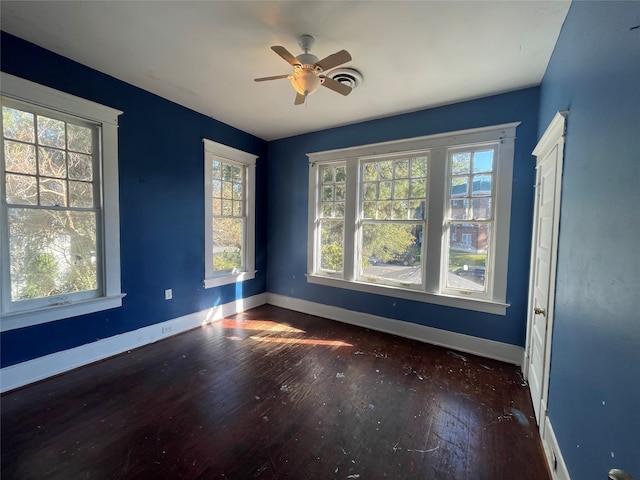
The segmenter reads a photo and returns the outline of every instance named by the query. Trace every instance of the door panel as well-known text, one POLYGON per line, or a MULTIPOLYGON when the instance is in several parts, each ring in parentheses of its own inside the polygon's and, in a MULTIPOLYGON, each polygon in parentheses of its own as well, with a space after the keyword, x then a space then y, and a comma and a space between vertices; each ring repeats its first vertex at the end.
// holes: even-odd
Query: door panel
POLYGON ((560 200, 565 118, 564 114, 558 113, 544 134, 533 153, 537 156, 536 171, 536 199, 533 223, 533 238, 529 292, 529 303, 525 369, 525 375, 528 380, 536 419, 542 430, 546 413, 550 366, 556 262, 556 256, 559 222, 559 204, 560 200))

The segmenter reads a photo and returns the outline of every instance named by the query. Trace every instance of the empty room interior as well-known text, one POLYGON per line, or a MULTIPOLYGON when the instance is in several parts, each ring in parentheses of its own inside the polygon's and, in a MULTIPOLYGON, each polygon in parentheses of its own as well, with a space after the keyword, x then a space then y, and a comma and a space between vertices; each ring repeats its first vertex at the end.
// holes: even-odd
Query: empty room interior
POLYGON ((640 480, 640 135, 640 2, 636 1, 64 1, 0 2, 0 52, 2 123, 0 203, 0 458, 2 479, 446 479, 640 480))

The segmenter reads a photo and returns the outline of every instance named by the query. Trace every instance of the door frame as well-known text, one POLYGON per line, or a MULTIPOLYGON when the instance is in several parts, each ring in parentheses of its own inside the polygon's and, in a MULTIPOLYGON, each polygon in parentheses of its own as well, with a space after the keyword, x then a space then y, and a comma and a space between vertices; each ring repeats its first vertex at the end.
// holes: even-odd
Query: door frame
POLYGON ((539 165, 553 149, 557 147, 557 155, 555 185, 552 240, 547 311, 546 315, 547 321, 545 339, 543 374, 540 392, 540 398, 532 398, 532 402, 540 402, 539 416, 538 421, 540 436, 544 438, 547 413, 547 406, 550 374, 552 335, 553 329, 557 259, 562 181, 563 162, 567 111, 557 112, 532 152, 536 157, 536 193, 533 220, 532 243, 527 313, 527 329, 525 349, 523 364, 524 368, 523 374, 526 381, 529 376, 530 357, 532 344, 532 335, 533 311, 535 264, 537 249, 538 221, 537 223, 538 209, 537 193, 540 183, 540 174, 539 165))

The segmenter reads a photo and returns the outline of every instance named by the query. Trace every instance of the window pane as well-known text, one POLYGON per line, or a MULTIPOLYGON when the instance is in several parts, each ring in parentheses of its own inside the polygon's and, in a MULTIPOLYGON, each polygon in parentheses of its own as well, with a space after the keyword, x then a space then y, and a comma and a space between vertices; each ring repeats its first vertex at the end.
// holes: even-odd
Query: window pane
POLYGON ((411 159, 411 177, 414 178, 427 177, 427 156, 423 157, 418 157, 411 159))
POLYGON ((450 207, 449 218, 455 220, 465 220, 469 219, 468 205, 469 203, 467 199, 455 199, 450 201, 450 207))
POLYGON ((345 182, 346 180, 346 167, 342 166, 340 166, 335 168, 335 181, 338 182, 345 182))
POLYGON ((379 179, 384 180, 389 180, 393 179, 393 173, 394 161, 383 161, 381 162, 377 162, 378 173, 379 179))
POLYGON ((391 188, 392 182, 380 182, 379 186, 379 190, 378 199, 383 200, 388 200, 392 198, 392 193, 391 188))
POLYGON ((394 183, 394 195, 393 193, 395 199, 404 199, 409 198, 409 180, 396 180, 394 183))
POLYGON ((36 173, 36 162, 35 147, 32 145, 9 141, 5 141, 4 145, 5 151, 5 170, 9 172, 30 174, 35 175, 36 173))
POLYGON ((35 176, 6 174, 6 199, 8 204, 37 205, 37 181, 35 176))
POLYGON ((69 178, 76 180, 91 181, 93 180, 93 173, 92 157, 88 155, 76 153, 68 153, 68 160, 69 178))
POLYGON ((242 200, 243 196, 242 188, 242 184, 238 183, 234 183, 233 186, 233 199, 238 200, 242 200))
POLYGON ((426 194, 426 179, 412 179, 411 182, 410 198, 424 198, 426 194))
POLYGON ((90 128, 72 124, 67 124, 68 149, 78 152, 87 153, 92 153, 92 131, 90 128))
POLYGON ((231 216, 233 212, 233 210, 232 201, 223 199, 221 202, 222 208, 222 215, 225 216, 231 216))
POLYGON ((236 166, 235 165, 232 169, 233 175, 233 181, 234 183, 238 183, 242 181, 242 170, 240 167, 236 166))
POLYGON ((41 145, 59 148, 65 148, 66 143, 65 140, 65 122, 63 121, 41 116, 37 116, 38 136, 38 143, 41 145))
POLYGON ((364 180, 367 181, 374 181, 378 179, 377 163, 366 163, 364 166, 364 180))
POLYGON ((451 186, 450 195, 452 198, 459 197, 464 197, 468 195, 468 185, 469 179, 466 175, 461 177, 451 177, 451 186))
POLYGON ((363 195, 365 200, 376 200, 377 198, 377 183, 365 183, 363 187, 364 191, 363 195))
POLYGON ((217 161, 212 161, 212 179, 220 179, 221 177, 221 171, 222 167, 221 162, 217 161))
POLYGON ((363 205, 363 218, 368 219, 375 219, 376 217, 376 210, 377 202, 369 202, 365 201, 363 205))
POLYGON ((47 206, 67 206, 67 193, 66 189, 67 185, 66 181, 57 179, 43 178, 39 178, 40 201, 40 205, 47 206))
POLYGON ((486 291, 486 277, 487 259, 490 243, 490 224, 478 223, 461 223, 450 225, 448 260, 448 270, 446 280, 448 287, 464 290, 479 291, 486 291))
POLYGON ((229 271, 235 268, 242 268, 243 254, 242 250, 244 230, 244 219, 240 218, 213 218, 213 244, 212 248, 213 258, 213 271, 229 271))
POLYGON ((2 107, 3 115, 3 133, 6 138, 18 140, 26 142, 35 143, 34 115, 30 113, 6 107, 2 107))
POLYGON ((492 214, 491 209, 492 201, 491 197, 486 197, 482 198, 472 199, 472 205, 473 211, 472 218, 478 220, 489 220, 492 218, 492 214))
POLYGON ((324 217, 329 218, 333 216, 333 203, 329 202, 324 202, 326 203, 322 203, 321 216, 324 217))
POLYGON ((408 219, 409 205, 408 201, 404 200, 398 201, 397 200, 393 202, 393 219, 400 219, 404 220, 408 219))
POLYGON ((393 220, 393 202, 389 201, 379 201, 378 204, 378 208, 376 214, 376 218, 380 220, 393 220))
POLYGON ((69 181, 69 199, 71 207, 89 208, 93 207, 93 184, 86 182, 69 181))
POLYGON ((333 193, 333 186, 324 186, 323 189, 323 195, 322 200, 325 201, 332 201, 334 200, 333 193))
POLYGON ((228 181, 232 180, 232 169, 231 165, 226 164, 222 164, 222 170, 221 174, 223 180, 227 180, 228 181))
MULTIPOLYGON (((222 198, 225 199, 232 199, 233 197, 233 185, 231 182, 227 181, 223 181, 222 184, 222 198)), ((228 173, 230 173, 230 170, 228 170, 228 173)), ((224 175, 224 171, 223 169, 223 173, 224 175)))
POLYGON ((221 200, 218 198, 213 198, 212 201, 212 214, 216 216, 221 215, 221 200))
POLYGON ((418 200, 414 200, 409 202, 410 208, 410 219, 424 219, 425 217, 426 204, 425 200, 416 201, 418 200))
POLYGON ((323 183, 328 183, 333 182, 334 176, 334 168, 332 167, 323 167, 322 170, 322 179, 323 183))
POLYGON ((451 156, 451 174, 453 175, 466 174, 470 173, 471 156, 471 152, 464 152, 462 153, 456 153, 451 156))
POLYGON ((422 283, 421 261, 422 229, 421 224, 404 224, 387 223, 383 224, 364 224, 362 230, 362 255, 360 261, 362 275, 391 283, 399 283, 417 285, 422 283))
POLYGON ((492 179, 491 175, 474 175, 473 177, 472 196, 490 196, 492 188, 492 179))
POLYGON ((338 272, 342 272, 343 268, 343 255, 344 221, 324 220, 320 224, 320 269, 338 272))
POLYGON ((97 289, 98 282, 96 244, 96 214, 92 212, 54 211, 43 209, 31 209, 9 208, 11 296, 13 301, 29 299, 97 289))
POLYGON ((337 184, 335 187, 335 200, 338 201, 344 201, 346 197, 346 189, 345 185, 337 184))
POLYGON ((486 151, 478 151, 474 153, 473 164, 473 173, 489 172, 493 170, 493 150, 486 151))
POLYGON ((65 151, 56 149, 39 147, 38 150, 38 154, 39 174, 43 176, 59 178, 67 178, 67 173, 65 155, 65 151))
POLYGON ((409 176, 409 159, 403 159, 395 161, 395 178, 408 178, 409 176))

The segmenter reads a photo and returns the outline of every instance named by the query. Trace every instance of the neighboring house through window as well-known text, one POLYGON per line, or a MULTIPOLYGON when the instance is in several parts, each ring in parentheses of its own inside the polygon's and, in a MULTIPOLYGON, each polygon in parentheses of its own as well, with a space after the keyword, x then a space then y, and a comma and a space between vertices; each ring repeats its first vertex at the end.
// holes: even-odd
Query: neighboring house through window
POLYGON ((117 135, 117 118, 122 112, 2 73, 2 107, 1 190, 0 235, 2 267, 2 331, 121 306, 120 283, 117 135))
POLYGON ((203 138, 205 155, 205 273, 204 284, 206 288, 247 280, 255 277, 255 168, 256 156, 203 138))
POLYGON ((518 123, 502 125, 310 154, 308 282, 500 314, 506 312, 506 280, 515 130, 518 123))

